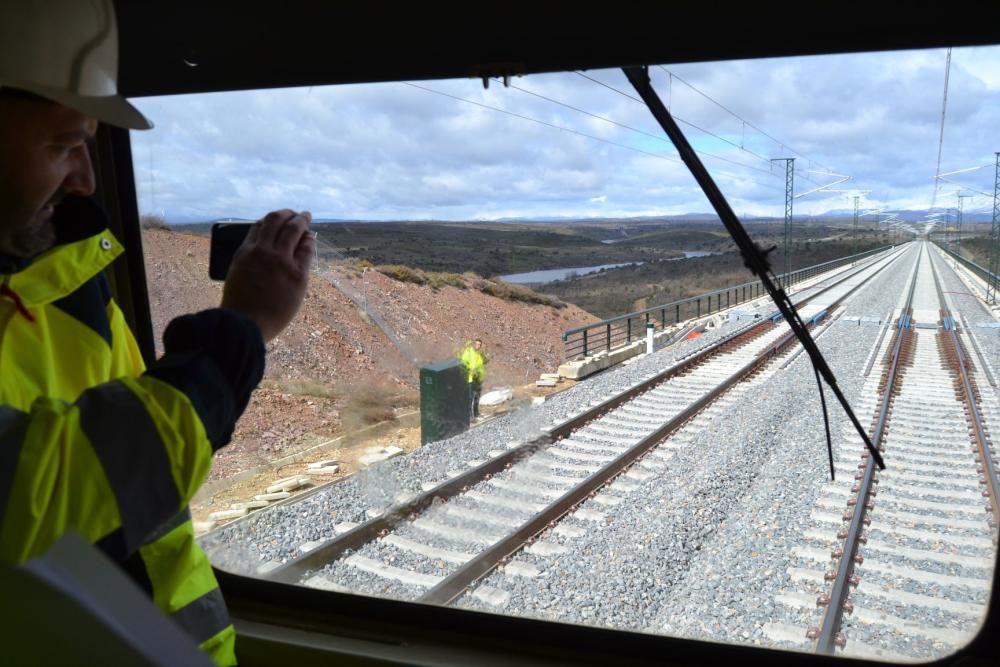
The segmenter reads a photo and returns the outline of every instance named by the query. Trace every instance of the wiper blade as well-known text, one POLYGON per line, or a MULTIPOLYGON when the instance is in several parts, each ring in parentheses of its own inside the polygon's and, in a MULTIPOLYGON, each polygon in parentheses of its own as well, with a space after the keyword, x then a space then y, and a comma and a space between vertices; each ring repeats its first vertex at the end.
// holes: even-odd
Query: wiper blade
MULTIPOLYGON (((753 242, 721 192, 652 86, 647 66, 633 66, 622 68, 623 72, 675 146, 683 160, 717 213, 742 254, 745 264, 761 281, 766 290, 809 356, 815 371, 829 386, 843 408, 880 469, 885 469, 884 461, 838 386, 835 377, 798 314, 793 304, 771 271, 766 251, 753 242)), ((832 449, 825 403, 823 399, 824 420, 827 424, 826 432, 832 479, 834 477, 832 449)))

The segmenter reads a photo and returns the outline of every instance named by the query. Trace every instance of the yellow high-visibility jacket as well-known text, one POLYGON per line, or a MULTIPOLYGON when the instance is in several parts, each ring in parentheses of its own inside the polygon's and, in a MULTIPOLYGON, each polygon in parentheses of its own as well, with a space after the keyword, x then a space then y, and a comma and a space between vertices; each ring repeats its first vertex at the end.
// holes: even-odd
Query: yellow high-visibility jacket
POLYGON ((214 450, 228 442, 234 425, 262 371, 263 345, 259 331, 238 315, 217 309, 175 320, 164 337, 167 355, 146 373, 136 342, 110 292, 103 270, 123 249, 107 230, 102 212, 86 199, 60 206, 57 245, 15 272, 0 267, 0 560, 17 564, 41 554, 69 528, 76 530, 116 562, 220 665, 235 664, 234 631, 208 559, 195 540, 188 504, 209 471, 214 450), (247 348, 257 365, 245 382, 251 388, 232 388, 225 362, 197 339, 214 335, 247 348))
POLYGON ((469 343, 465 347, 461 352, 459 356, 459 360, 465 368, 467 372, 467 382, 471 384, 475 382, 481 384, 485 378, 485 366, 488 362, 485 354, 475 348, 473 344, 469 343))

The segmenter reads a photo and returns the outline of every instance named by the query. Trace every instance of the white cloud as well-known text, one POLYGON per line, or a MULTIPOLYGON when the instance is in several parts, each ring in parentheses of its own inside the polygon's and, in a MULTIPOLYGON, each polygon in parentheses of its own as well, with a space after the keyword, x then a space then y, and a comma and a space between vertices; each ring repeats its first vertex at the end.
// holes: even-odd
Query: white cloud
MULTIPOLYGON (((158 128, 131 134, 141 210, 164 210, 171 220, 193 220, 227 216, 258 217, 273 207, 307 208, 320 217, 379 219, 411 218, 470 219, 522 216, 653 215, 711 210, 705 198, 644 106, 571 72, 517 78, 510 89, 497 84, 484 91, 479 80, 416 82, 419 86, 509 112, 503 113, 400 83, 253 91, 135 100, 158 128), (587 115, 524 91, 530 91, 593 114, 587 115)), ((681 125, 692 143, 707 154, 702 159, 736 210, 757 215, 783 215, 784 168, 771 166, 769 158, 796 157, 796 193, 836 179, 811 172, 830 169, 853 177, 841 187, 872 191, 868 198, 887 207, 926 207, 930 202, 937 155, 945 50, 686 64, 651 70, 655 86, 674 114, 708 132, 681 125), (721 104, 689 88, 679 76, 721 104), (719 106, 742 115, 747 124, 719 106)), ((979 48, 953 51, 942 172, 992 162, 1000 119, 1000 48, 979 48)), ((819 192, 796 200, 795 211, 804 214, 846 207, 844 194, 819 192)), ((955 176, 968 187, 991 192, 991 169, 955 176)), ((620 70, 585 73, 630 95, 632 91, 620 70)))

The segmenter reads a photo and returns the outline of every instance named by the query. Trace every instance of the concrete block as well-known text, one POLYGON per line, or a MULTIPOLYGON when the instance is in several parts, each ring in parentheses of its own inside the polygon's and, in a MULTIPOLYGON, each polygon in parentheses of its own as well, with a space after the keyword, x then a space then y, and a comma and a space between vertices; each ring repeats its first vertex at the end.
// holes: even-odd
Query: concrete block
POLYGON ((501 389, 488 392, 484 394, 480 397, 480 406, 486 405, 484 406, 498 405, 513 399, 513 393, 511 387, 506 387, 501 389))
POLYGON ((242 517, 248 513, 248 511, 245 507, 241 509, 233 509, 214 512, 209 515, 210 520, 214 521, 225 520, 242 517))
POLYGON ((499 607, 503 606, 509 601, 510 595, 508 592, 488 586, 479 586, 472 593, 473 597, 485 603, 499 607))
POLYGON ((359 463, 364 467, 368 467, 376 463, 401 455, 403 451, 401 448, 391 446, 387 447, 374 447, 366 449, 366 453, 359 457, 359 463))
POLYGON ((332 581, 321 575, 315 575, 302 582, 302 585, 308 587, 323 590, 344 593, 349 593, 351 590, 332 581))
POLYGON ((299 546, 299 551, 303 553, 307 553, 314 550, 323 544, 325 540, 317 540, 304 543, 299 546))
POLYGON ((339 465, 338 461, 331 459, 327 459, 307 464, 307 469, 311 470, 320 468, 333 467, 338 467, 339 465))
POLYGON ((526 552, 541 556, 547 556, 560 555, 568 552, 568 548, 561 545, 555 542, 551 542, 542 540, 534 543, 526 548, 526 552))
POLYGON ((200 535, 209 531, 213 529, 217 525, 217 521, 193 521, 193 526, 196 534, 200 535))
POLYGON ((279 492, 255 495, 253 500, 262 501, 277 501, 289 498, 292 494, 288 492, 279 491, 279 492))
POLYGON ((356 527, 361 524, 355 522, 342 522, 334 525, 334 531, 338 534, 343 534, 350 531, 356 527))
POLYGON ((278 561, 267 561, 258 566, 256 569, 257 574, 264 575, 276 569, 282 565, 282 563, 278 561))
POLYGON ((308 484, 311 479, 307 476, 301 475, 293 477, 279 480, 266 488, 266 493, 288 492, 299 488, 308 484))
POLYGON ((540 375, 540 379, 547 380, 553 380, 558 382, 562 377, 557 373, 543 373, 540 375))
POLYGON ((535 384, 539 387, 553 387, 557 385, 557 381, 544 379, 538 379, 535 384))
POLYGON ((579 537, 585 534, 585 530, 581 528, 567 524, 564 522, 557 525, 553 530, 556 534, 571 538, 579 537))
POLYGON ((319 475, 326 475, 337 474, 340 472, 339 465, 335 463, 330 465, 312 468, 308 469, 310 474, 319 475))
POLYGON ((518 561, 513 561, 502 567, 502 572, 507 575, 519 576, 529 578, 534 578, 540 575, 540 570, 535 566, 529 563, 518 561))
POLYGON ((271 485, 281 485, 298 479, 301 475, 295 475, 293 476, 279 479, 274 481, 271 485))

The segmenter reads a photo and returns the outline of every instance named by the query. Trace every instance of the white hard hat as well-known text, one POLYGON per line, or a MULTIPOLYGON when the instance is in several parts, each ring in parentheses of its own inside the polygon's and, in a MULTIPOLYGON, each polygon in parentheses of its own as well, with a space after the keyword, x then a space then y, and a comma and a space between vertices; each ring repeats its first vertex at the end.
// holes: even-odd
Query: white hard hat
POLYGON ((132 129, 150 129, 153 124, 117 92, 118 60, 118 40, 116 20, 111 0, 0 0, 0 87, 10 87, 31 93, 61 104, 110 125, 132 129))

